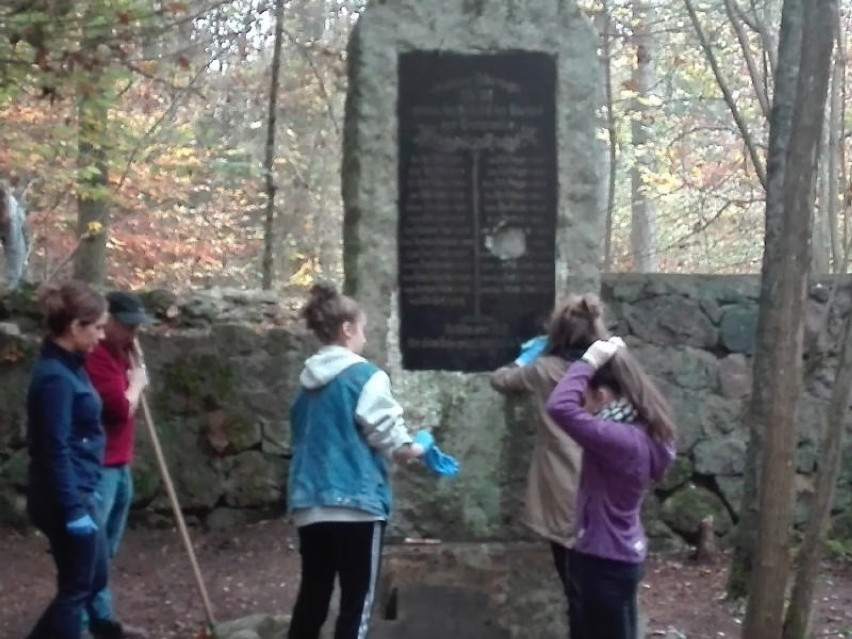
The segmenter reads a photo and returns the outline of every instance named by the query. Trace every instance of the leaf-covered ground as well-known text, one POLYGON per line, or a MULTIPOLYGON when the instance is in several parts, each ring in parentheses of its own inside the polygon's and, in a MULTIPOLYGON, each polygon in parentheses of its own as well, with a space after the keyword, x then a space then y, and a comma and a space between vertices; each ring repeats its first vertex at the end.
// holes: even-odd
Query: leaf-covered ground
MULTIPOLYGON (((294 530, 282 521, 271 521, 232 532, 193 533, 197 551, 219 621, 259 612, 288 613, 298 584, 298 554, 295 548, 294 530)), ((115 587, 120 611, 125 621, 148 629, 152 639, 194 639, 203 628, 203 610, 186 556, 177 533, 172 530, 130 529, 115 568, 115 587)), ((678 631, 690 639, 718 639, 739 637, 741 611, 721 599, 725 577, 725 557, 715 565, 699 566, 682 556, 652 558, 642 587, 643 611, 649 617, 648 637, 664 637, 670 631, 678 631)), ((10 530, 0 530, 0 638, 15 639, 24 637, 53 592, 53 568, 45 540, 33 533, 25 536, 10 530)), ((818 608, 813 638, 852 638, 852 569, 848 565, 825 565, 820 581, 818 608)))

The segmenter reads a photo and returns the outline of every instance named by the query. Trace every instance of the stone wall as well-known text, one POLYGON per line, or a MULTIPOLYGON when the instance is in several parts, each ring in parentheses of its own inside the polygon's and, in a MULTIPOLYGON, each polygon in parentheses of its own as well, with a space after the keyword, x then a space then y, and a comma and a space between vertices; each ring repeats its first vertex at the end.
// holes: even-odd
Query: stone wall
MULTIPOLYGON (((180 298, 161 290, 143 295, 150 312, 157 318, 157 325, 140 337, 152 381, 150 393, 152 411, 183 508, 212 527, 231 526, 282 510, 289 454, 288 408, 296 389, 301 362, 316 345, 303 331, 292 330, 294 311, 270 293, 211 289, 180 298)), ((26 478, 27 452, 22 448, 25 431, 24 400, 30 365, 41 341, 36 334, 39 318, 29 290, 0 298, 0 521, 21 522, 24 503, 20 493, 26 478)), ((135 505, 137 514, 151 521, 168 521, 170 513, 146 429, 140 415, 138 422, 135 505)))
MULTIPOLYGON (((282 511, 289 454, 288 409, 302 361, 315 345, 293 322, 294 312, 267 294, 212 290, 177 299, 161 291, 145 296, 159 322, 142 340, 152 377, 152 408, 185 511, 212 527, 234 525, 282 511)), ((612 329, 626 338, 669 397, 678 415, 680 455, 675 469, 647 502, 646 522, 658 548, 677 546, 694 537, 698 522, 706 513, 715 515, 717 533, 725 536, 734 524, 742 485, 746 432, 742 417, 750 386, 750 363, 757 312, 758 280, 752 277, 610 275, 603 278, 602 293, 610 309, 612 329)), ((401 468, 396 475, 397 505, 390 536, 433 537, 457 541, 524 540, 530 537, 518 522, 533 427, 533 413, 525 402, 508 401, 488 391, 486 375, 404 373, 390 366, 394 382, 407 407, 411 424, 431 426, 444 447, 461 458, 464 472, 457 481, 437 480, 420 469, 401 468)), ((26 467, 24 401, 30 366, 38 348, 38 316, 28 291, 0 298, 0 520, 11 524, 25 521, 22 492, 26 467)), ((813 484, 822 412, 828 401, 836 356, 835 341, 845 314, 852 305, 852 279, 839 281, 836 309, 827 320, 828 333, 822 334, 832 282, 811 286, 807 308, 807 382, 800 412, 800 441, 797 458, 798 522, 805 520, 813 484), (814 355, 817 345, 827 356, 814 355)), ((153 522, 170 516, 144 429, 140 428, 135 515, 153 522)), ((852 455, 846 455, 835 504, 835 534, 844 538, 852 532, 852 455)))

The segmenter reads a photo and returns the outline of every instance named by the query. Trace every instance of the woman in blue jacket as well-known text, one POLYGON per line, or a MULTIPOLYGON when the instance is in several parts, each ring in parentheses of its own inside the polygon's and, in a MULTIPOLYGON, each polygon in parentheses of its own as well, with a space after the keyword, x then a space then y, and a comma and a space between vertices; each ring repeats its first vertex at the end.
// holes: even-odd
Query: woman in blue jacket
MULTIPOLYGON (((107 557, 105 539, 96 522, 96 488, 100 479, 105 440, 101 419, 101 402, 85 371, 84 360, 103 336, 107 316, 105 299, 83 282, 70 281, 59 286, 45 289, 40 300, 46 320, 48 334, 33 373, 27 397, 27 437, 30 460, 28 483, 28 511, 33 522, 47 537, 57 569, 57 594, 30 634, 28 639, 79 639, 81 635, 81 613, 93 595, 106 585, 107 557)), ((96 639, 120 638, 120 628, 91 628, 96 639)))

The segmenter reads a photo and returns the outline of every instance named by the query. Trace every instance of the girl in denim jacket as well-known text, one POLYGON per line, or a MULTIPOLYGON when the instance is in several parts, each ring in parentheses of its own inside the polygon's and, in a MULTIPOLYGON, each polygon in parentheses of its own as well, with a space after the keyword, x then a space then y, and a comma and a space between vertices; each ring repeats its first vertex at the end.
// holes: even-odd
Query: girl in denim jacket
POLYGON ((326 618, 335 578, 340 578, 340 604, 334 639, 359 639, 366 637, 380 564, 383 530, 390 514, 392 497, 387 468, 391 460, 413 460, 434 452, 432 436, 423 431, 412 438, 403 420, 403 410, 392 394, 389 375, 361 356, 365 343, 365 316, 355 301, 324 283, 313 286, 301 315, 323 346, 306 360, 300 379, 301 388, 290 411, 293 451, 288 484, 288 508, 298 529, 301 559, 301 582, 291 621, 289 639, 316 639, 326 618))

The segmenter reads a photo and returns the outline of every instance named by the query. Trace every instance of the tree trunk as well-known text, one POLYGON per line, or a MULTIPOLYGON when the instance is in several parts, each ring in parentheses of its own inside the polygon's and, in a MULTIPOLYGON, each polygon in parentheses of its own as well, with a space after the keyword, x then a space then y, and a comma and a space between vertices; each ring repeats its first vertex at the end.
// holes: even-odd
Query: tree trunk
POLYGON ((648 192, 647 174, 654 171, 653 153, 649 147, 651 141, 649 105, 655 83, 654 60, 654 44, 650 29, 653 13, 652 4, 637 0, 633 10, 634 28, 633 39, 636 51, 636 64, 633 71, 633 87, 637 94, 632 106, 632 141, 634 152, 634 163, 631 173, 632 216, 631 225, 631 242, 634 270, 638 272, 654 272, 658 270, 655 236, 656 232, 656 207, 648 192))
POLYGON ((87 238, 80 243, 74 258, 74 277, 97 285, 104 284, 106 273, 106 244, 110 219, 108 206, 109 188, 107 151, 105 145, 105 130, 108 114, 104 98, 97 89, 99 83, 92 82, 83 88, 78 100, 78 185, 77 192, 78 214, 77 233, 80 238, 87 238))
POLYGON ((601 10, 595 13, 595 22, 599 32, 602 52, 601 61, 603 69, 605 95, 606 127, 608 142, 607 175, 608 173, 605 225, 603 271, 610 273, 613 269, 612 240, 617 178, 617 126, 613 101, 612 72, 612 32, 610 8, 608 0, 601 0, 601 10))
POLYGON ((838 209, 840 194, 840 185, 844 180, 843 176, 844 172, 841 150, 845 136, 844 130, 843 113, 845 63, 842 51, 836 51, 830 95, 829 116, 829 127, 827 136, 828 146, 828 161, 827 172, 829 180, 828 184, 826 213, 834 273, 844 273, 846 268, 846 247, 842 245, 838 223, 838 209))
POLYGON ((769 146, 767 159, 766 230, 761 292, 754 363, 754 382, 747 417, 750 433, 746 455, 744 478, 744 490, 728 581, 728 596, 734 600, 747 596, 757 544, 758 486, 764 448, 764 427, 773 402, 768 387, 762 380, 773 378, 775 364, 770 356, 776 343, 776 337, 772 330, 778 321, 769 310, 776 294, 774 282, 766 276, 769 265, 774 270, 785 257, 780 242, 784 240, 778 222, 784 203, 783 192, 787 150, 791 132, 801 49, 803 0, 785 0, 783 6, 770 126, 769 146))
POLYGON ((832 178, 830 156, 830 138, 832 134, 832 127, 829 119, 829 125, 823 133, 819 147, 818 205, 814 212, 812 244, 813 248, 811 271, 813 275, 817 276, 829 273, 831 265, 830 200, 830 185, 832 178))
POLYGON ((264 250, 262 264, 262 288, 268 290, 272 288, 274 279, 275 219, 275 198, 277 190, 274 165, 277 109, 277 101, 283 32, 284 0, 276 0, 275 11, 276 22, 275 27, 273 60, 272 62, 265 156, 266 191, 267 197, 264 230, 264 250))
POLYGON ((828 527, 830 514, 841 465, 845 434, 845 418, 852 391, 852 313, 846 320, 845 332, 828 410, 826 429, 821 448, 815 491, 815 499, 810 512, 804 539, 797 558, 798 566, 790 603, 786 613, 783 639, 807 639, 812 605, 821 556, 821 550, 828 527))
MULTIPOLYGON (((823 126, 833 40, 824 36, 834 32, 835 0, 805 0, 798 77, 795 93, 795 105, 786 156, 781 203, 767 198, 766 240, 762 277, 760 315, 765 317, 761 323, 775 344, 761 353, 764 340, 759 341, 755 359, 754 387, 764 386, 769 403, 763 427, 766 436, 759 495, 758 543, 742 636, 746 639, 761 638, 771 639, 782 636, 786 589, 789 576, 789 553, 792 518, 797 436, 797 406, 802 380, 803 312, 806 293, 818 144, 823 126)), ((774 127, 788 125, 785 121, 770 120, 770 139, 774 127)), ((769 169, 771 173, 773 148, 770 141, 769 169)), ((781 99, 777 82, 775 99, 781 99)))

